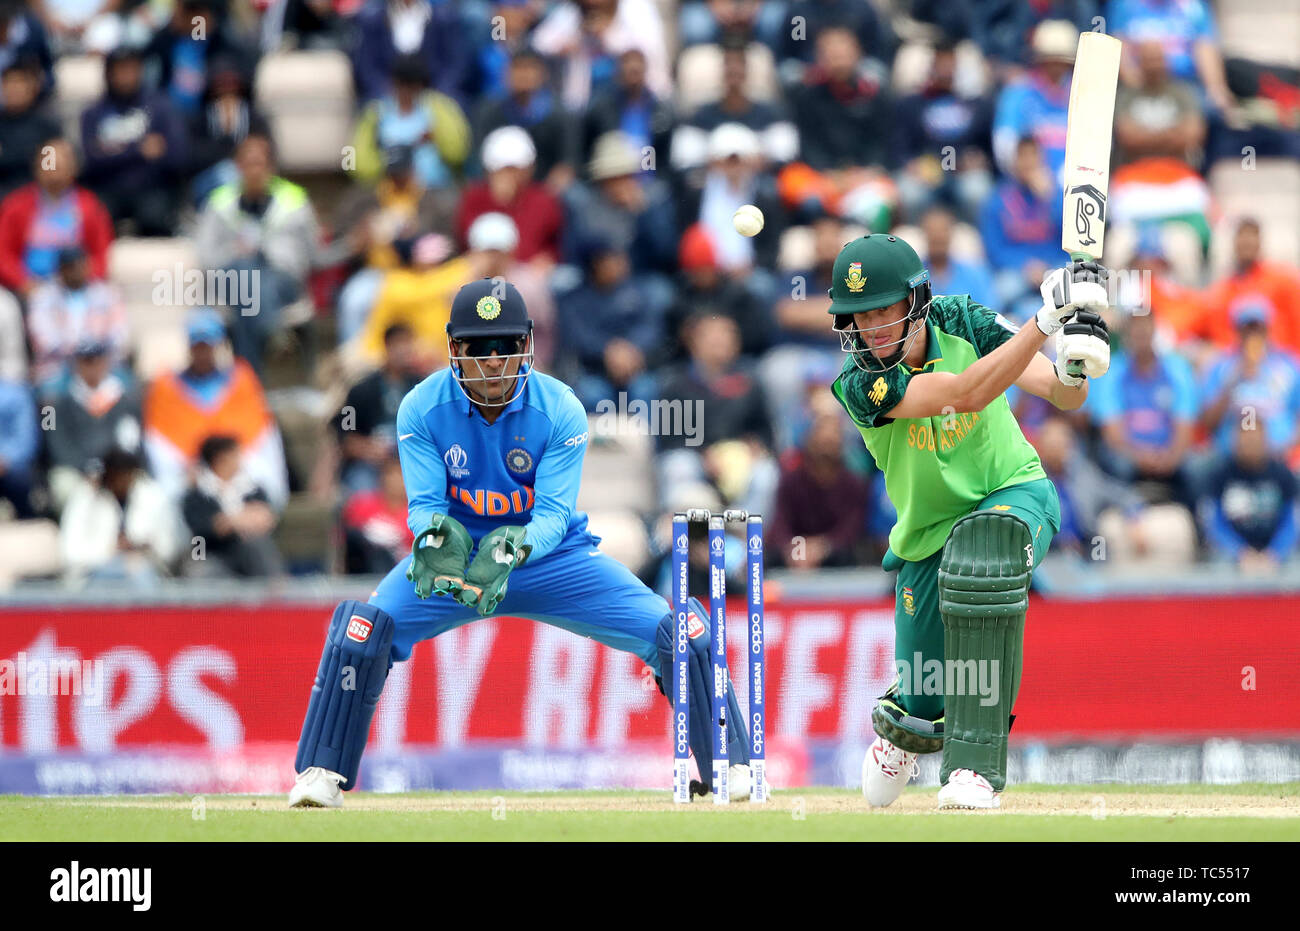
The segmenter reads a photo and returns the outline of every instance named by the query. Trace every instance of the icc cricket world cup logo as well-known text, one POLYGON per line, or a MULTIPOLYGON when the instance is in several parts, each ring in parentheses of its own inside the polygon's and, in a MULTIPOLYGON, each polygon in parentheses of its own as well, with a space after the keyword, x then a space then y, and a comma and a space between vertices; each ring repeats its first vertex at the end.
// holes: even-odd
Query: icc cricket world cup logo
POLYGON ((1106 220, 1105 212, 1106 202, 1106 195, 1091 184, 1073 186, 1069 193, 1074 199, 1074 221, 1080 244, 1085 246, 1095 244, 1096 239, 1092 231, 1092 222, 1095 217, 1098 224, 1104 224, 1106 220))

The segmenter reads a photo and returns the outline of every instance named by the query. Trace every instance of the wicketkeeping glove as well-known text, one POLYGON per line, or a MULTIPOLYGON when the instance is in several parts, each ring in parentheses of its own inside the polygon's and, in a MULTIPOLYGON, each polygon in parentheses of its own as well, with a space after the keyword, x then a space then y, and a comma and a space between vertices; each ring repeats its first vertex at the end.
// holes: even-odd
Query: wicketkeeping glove
POLYGON ((1055 365, 1058 378, 1063 384, 1072 387, 1079 385, 1086 377, 1099 377, 1108 371, 1110 359, 1109 331, 1105 322, 1098 314, 1080 309, 1056 334, 1056 345, 1057 353, 1055 365))
POLYGON ((446 514, 434 514, 428 527, 415 538, 412 550, 413 557, 405 576, 415 584, 415 592, 419 598, 426 599, 433 593, 457 597, 464 583, 473 542, 472 537, 460 522, 446 514))
POLYGON ((487 616, 497 608, 506 595, 508 575, 518 566, 523 563, 533 548, 523 542, 527 531, 521 526, 503 526, 492 531, 480 540, 478 551, 468 568, 462 588, 456 596, 460 604, 475 608, 481 616, 487 616))
POLYGON ((1053 335, 1059 331, 1065 320, 1078 311, 1087 311, 1099 316, 1108 306, 1107 284, 1109 273, 1105 267, 1096 262, 1076 262, 1069 266, 1051 270, 1044 278, 1040 290, 1044 304, 1036 314, 1035 323, 1044 335, 1053 335))

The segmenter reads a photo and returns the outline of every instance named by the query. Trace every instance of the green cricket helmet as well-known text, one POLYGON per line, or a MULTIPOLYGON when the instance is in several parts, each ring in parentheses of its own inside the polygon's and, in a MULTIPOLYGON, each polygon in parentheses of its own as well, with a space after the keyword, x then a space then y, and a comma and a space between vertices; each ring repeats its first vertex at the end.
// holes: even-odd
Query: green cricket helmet
POLYGON ((874 233, 851 241, 842 248, 833 265, 829 313, 834 316, 834 328, 840 335, 842 351, 850 354, 859 368, 869 372, 885 372, 900 363, 921 328, 930 307, 932 293, 928 271, 913 248, 899 237, 882 233, 874 233), (896 325, 896 320, 863 330, 858 328, 853 315, 886 307, 905 299, 909 302, 902 338, 879 348, 894 350, 882 359, 869 348, 865 337, 870 331, 896 325))

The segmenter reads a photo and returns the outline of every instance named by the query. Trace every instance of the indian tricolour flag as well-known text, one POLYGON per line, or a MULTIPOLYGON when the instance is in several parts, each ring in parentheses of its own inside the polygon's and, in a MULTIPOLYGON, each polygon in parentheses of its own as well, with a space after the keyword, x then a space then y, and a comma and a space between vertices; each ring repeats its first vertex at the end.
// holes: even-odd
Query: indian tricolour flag
POLYGON ((1149 158, 1140 160, 1115 171, 1110 186, 1108 224, 1137 224, 1182 221, 1192 226, 1201 238, 1203 247, 1208 245, 1210 233, 1209 216, 1211 204, 1210 191, 1204 179, 1180 160, 1171 158, 1149 158))

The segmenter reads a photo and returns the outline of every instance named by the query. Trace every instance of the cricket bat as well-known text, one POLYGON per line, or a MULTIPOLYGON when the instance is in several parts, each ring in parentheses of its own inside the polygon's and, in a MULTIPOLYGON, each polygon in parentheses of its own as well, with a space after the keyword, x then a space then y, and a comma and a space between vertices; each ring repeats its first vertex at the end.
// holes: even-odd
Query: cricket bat
POLYGON ((1074 260, 1087 261, 1101 259, 1106 219, 1114 108, 1122 45, 1118 39, 1100 32, 1084 32, 1080 36, 1074 65, 1069 104, 1064 169, 1064 207, 1062 229, 1062 248, 1074 260))

